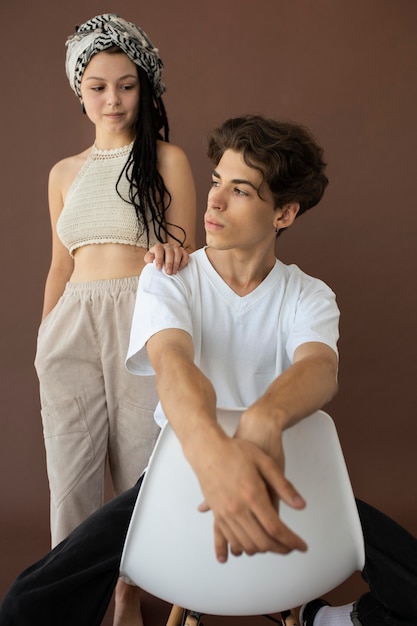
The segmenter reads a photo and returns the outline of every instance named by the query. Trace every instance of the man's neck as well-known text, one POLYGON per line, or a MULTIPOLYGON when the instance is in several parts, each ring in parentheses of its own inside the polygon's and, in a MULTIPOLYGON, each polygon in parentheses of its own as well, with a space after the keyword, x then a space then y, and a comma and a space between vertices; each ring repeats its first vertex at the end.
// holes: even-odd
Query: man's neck
POLYGON ((239 250, 218 250, 208 247, 204 250, 210 262, 216 271, 224 281, 234 292, 243 297, 249 294, 259 286, 274 267, 276 260, 274 254, 261 255, 247 254, 239 250))

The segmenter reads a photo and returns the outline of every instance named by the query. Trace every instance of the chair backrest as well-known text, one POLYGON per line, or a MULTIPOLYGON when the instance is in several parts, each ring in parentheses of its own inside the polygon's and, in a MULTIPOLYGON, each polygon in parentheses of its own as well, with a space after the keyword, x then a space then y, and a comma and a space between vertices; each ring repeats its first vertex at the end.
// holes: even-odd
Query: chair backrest
MULTIPOLYGON (((284 447, 286 458, 286 474, 307 501, 305 509, 298 512, 280 503, 281 518, 309 544, 307 553, 294 552, 288 555, 260 554, 253 556, 230 557, 226 564, 218 563, 213 552, 212 513, 198 513, 197 506, 203 499, 197 479, 183 455, 178 439, 169 425, 164 427, 153 453, 132 517, 125 544, 121 565, 121 573, 150 593, 166 601, 202 613, 217 615, 258 615, 277 612, 298 606, 331 590, 364 565, 364 552, 362 532, 350 481, 334 423, 326 413, 319 411, 284 432, 284 447)), ((227 433, 234 434, 241 411, 218 409, 218 419, 227 433)))

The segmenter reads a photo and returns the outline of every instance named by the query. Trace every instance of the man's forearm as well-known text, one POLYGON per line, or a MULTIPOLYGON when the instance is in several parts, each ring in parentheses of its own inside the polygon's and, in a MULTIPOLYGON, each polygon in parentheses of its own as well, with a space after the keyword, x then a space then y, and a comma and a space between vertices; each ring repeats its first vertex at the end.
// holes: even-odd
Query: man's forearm
POLYGON ((283 431, 327 404, 337 392, 337 356, 324 346, 310 352, 307 348, 304 354, 289 368, 273 381, 264 394, 243 414, 237 435, 255 442, 267 452, 275 448, 275 441, 281 437, 283 431))
POLYGON ((285 419, 282 424, 283 430, 319 409, 330 401, 337 392, 337 383, 336 372, 329 361, 321 357, 309 357, 295 363, 270 385, 265 394, 260 398, 259 403, 264 402, 272 408, 272 415, 276 411, 277 417, 285 419))
POLYGON ((216 412, 216 394, 213 386, 209 380, 193 362, 193 351, 191 339, 185 332, 174 330, 156 334, 148 343, 148 352, 156 374, 157 391, 165 414, 181 442, 185 454, 190 461, 193 454, 210 439, 213 443, 218 437, 222 438, 224 431, 217 425, 216 412))

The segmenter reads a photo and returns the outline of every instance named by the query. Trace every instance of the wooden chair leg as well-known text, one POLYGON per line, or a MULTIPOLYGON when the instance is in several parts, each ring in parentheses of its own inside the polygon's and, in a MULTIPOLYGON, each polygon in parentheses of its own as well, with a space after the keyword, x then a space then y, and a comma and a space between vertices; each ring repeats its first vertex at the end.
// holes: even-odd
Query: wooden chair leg
POLYGON ((181 626, 182 619, 183 617, 183 613, 184 609, 181 607, 177 605, 173 605, 170 614, 166 623, 166 626, 181 626))

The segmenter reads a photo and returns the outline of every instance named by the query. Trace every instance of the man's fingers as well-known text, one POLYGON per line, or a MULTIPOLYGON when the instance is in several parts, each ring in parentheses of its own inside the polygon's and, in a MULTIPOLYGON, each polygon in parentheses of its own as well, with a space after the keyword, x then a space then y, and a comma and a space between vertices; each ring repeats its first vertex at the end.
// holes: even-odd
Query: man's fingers
POLYGON ((273 494, 277 495, 279 499, 285 502, 289 506, 296 509, 301 509, 305 507, 306 503, 304 499, 294 486, 285 476, 274 462, 273 460, 266 456, 264 456, 259 459, 259 468, 261 475, 265 482, 272 490, 273 494))
POLYGON ((214 530, 214 536, 215 552, 217 560, 221 563, 226 563, 228 558, 228 541, 216 524, 215 523, 214 530))
POLYGON ((243 553, 250 555, 258 553, 272 552, 282 554, 286 554, 294 550, 304 551, 308 548, 303 540, 282 522, 273 506, 269 505, 269 512, 265 506, 260 506, 260 516, 256 515, 256 509, 231 517, 218 518, 215 523, 215 546, 217 558, 223 563, 228 549, 235 556, 239 556, 243 553))

